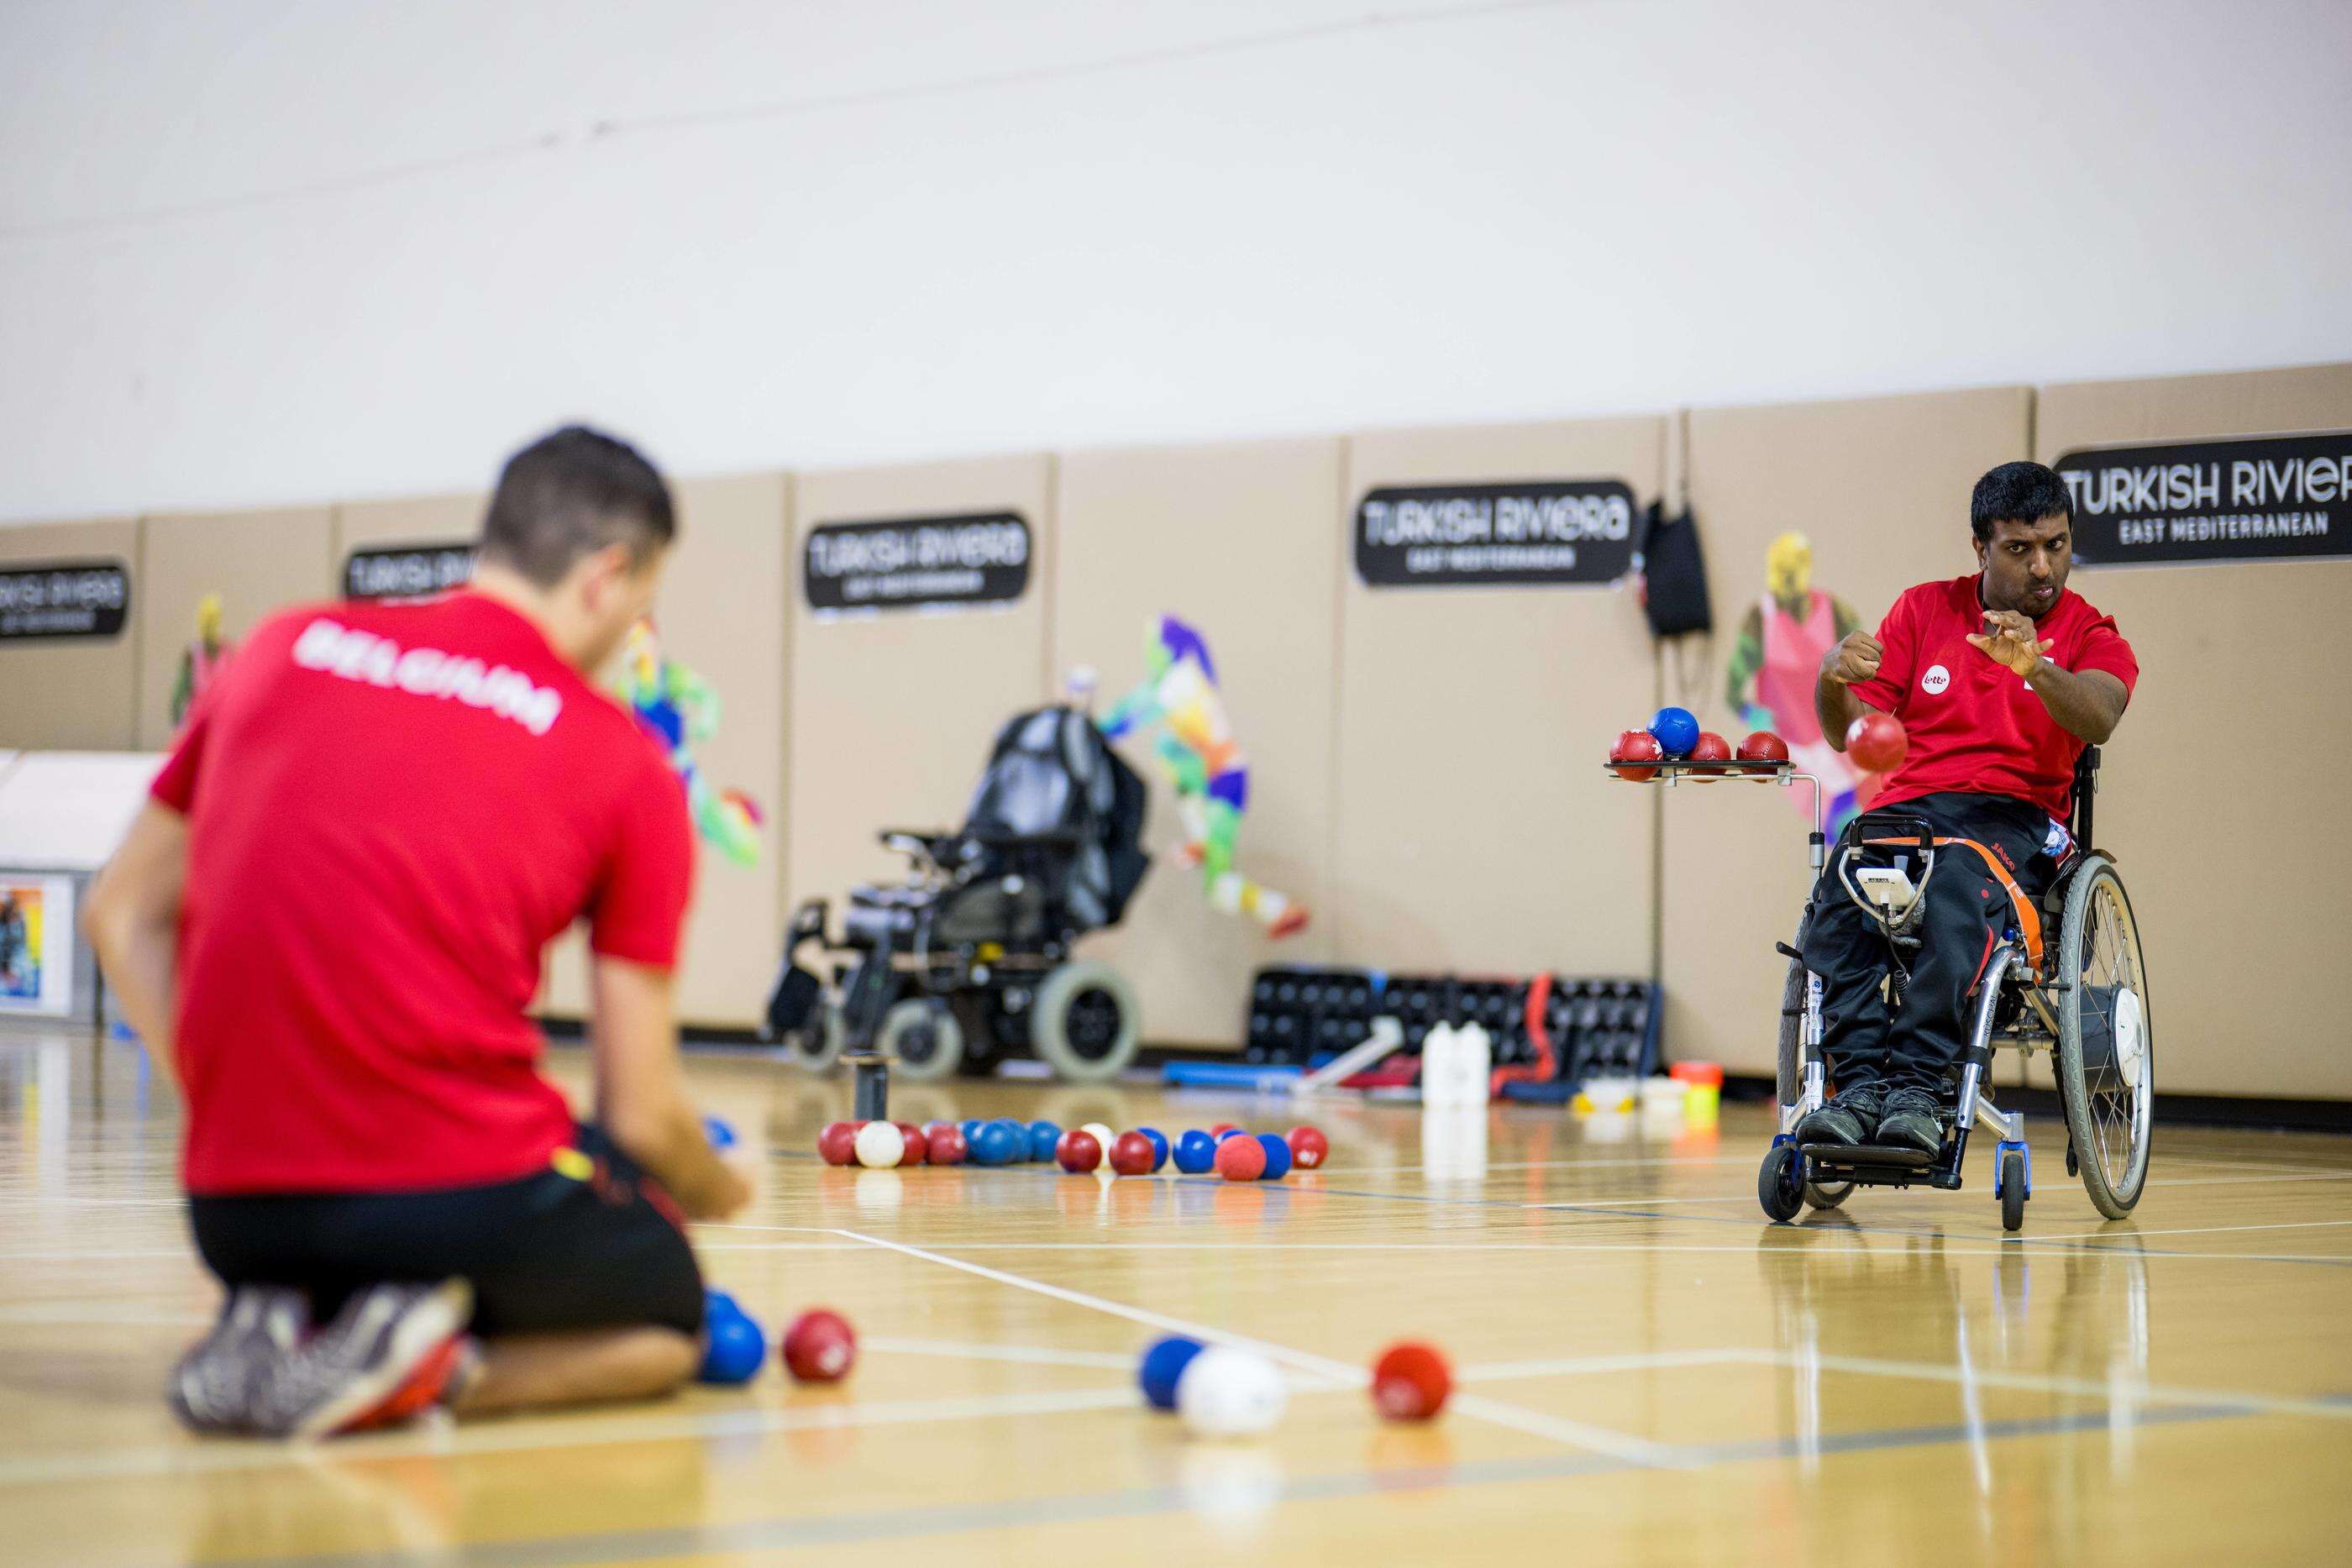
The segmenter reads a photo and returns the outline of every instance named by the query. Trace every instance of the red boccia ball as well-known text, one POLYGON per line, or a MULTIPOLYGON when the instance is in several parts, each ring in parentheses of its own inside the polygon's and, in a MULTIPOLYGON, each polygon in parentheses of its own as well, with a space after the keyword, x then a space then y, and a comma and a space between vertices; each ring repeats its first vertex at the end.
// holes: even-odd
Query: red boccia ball
POLYGON ((1645 781, 1655 778, 1659 770, 1656 767, 1628 766, 1628 764, 1646 762, 1654 763, 1664 759, 1664 750, 1656 737, 1646 730, 1629 730, 1621 733, 1610 751, 1610 761, 1621 778, 1633 781, 1645 781))
POLYGON ((817 1141, 817 1150, 827 1166, 845 1166, 855 1163, 856 1124, 844 1122, 828 1124, 821 1132, 817 1141))
POLYGON ((940 1124, 933 1127, 926 1135, 926 1156, 930 1165, 952 1166, 963 1163, 969 1155, 966 1141, 960 1128, 953 1124, 940 1124))
POLYGON ((1285 1139, 1290 1147, 1295 1166, 1301 1171, 1318 1169, 1328 1156, 1329 1145, 1327 1136, 1315 1126, 1303 1124, 1290 1129, 1285 1139))
POLYGON ((1787 762, 1790 757, 1786 742, 1775 733, 1768 730, 1759 730, 1749 734, 1738 748, 1737 758, 1743 761, 1762 763, 1768 766, 1748 769, 1752 773, 1769 773, 1775 771, 1775 765, 1787 762))
POLYGON ((1421 1421, 1432 1418, 1441 1411, 1452 1390, 1450 1365, 1440 1353, 1425 1343, 1407 1341, 1391 1346, 1376 1360, 1370 1390, 1372 1399, 1381 1416, 1393 1421, 1421 1421))
MULTIPOLYGON (((1686 759, 1691 762, 1727 763, 1733 760, 1732 750, 1725 737, 1713 732, 1702 731, 1686 759)), ((1696 771, 1690 776, 1695 783, 1711 783, 1725 775, 1713 771, 1696 771)))
POLYGON ((1103 1151, 1096 1136, 1080 1129, 1073 1129, 1063 1134, 1056 1145, 1055 1157, 1062 1169, 1072 1174, 1092 1173, 1101 1163, 1103 1151))
POLYGON ((838 1313, 824 1308, 803 1312, 789 1327, 780 1345, 779 1355, 793 1376, 803 1382, 829 1383, 839 1381, 854 1367, 856 1357, 856 1337, 850 1324, 838 1313))
POLYGON ((1253 1181, 1262 1177, 1266 1166, 1266 1151, 1255 1138, 1244 1136, 1228 1139, 1218 1146, 1215 1156, 1215 1169, 1227 1181, 1253 1181))
POLYGON ((1869 712, 1857 718, 1849 727, 1845 737, 1847 754, 1864 770, 1880 774, 1891 773, 1901 764, 1907 750, 1907 733, 1899 720, 1886 713, 1869 712))
POLYGON ((1238 1125, 1226 1122, 1214 1123, 1208 1131, 1213 1141, 1222 1141, 1227 1133, 1243 1131, 1238 1125))
POLYGON ((1140 1176, 1151 1174, 1156 1157, 1154 1148, 1150 1139, 1139 1133, 1131 1131, 1119 1134, 1115 1140, 1109 1153, 1109 1164, 1114 1172, 1122 1176, 1140 1176))
POLYGON ((902 1136, 903 1151, 900 1162, 901 1166, 919 1166, 928 1162, 928 1134, 912 1123, 897 1123, 897 1126, 902 1136))

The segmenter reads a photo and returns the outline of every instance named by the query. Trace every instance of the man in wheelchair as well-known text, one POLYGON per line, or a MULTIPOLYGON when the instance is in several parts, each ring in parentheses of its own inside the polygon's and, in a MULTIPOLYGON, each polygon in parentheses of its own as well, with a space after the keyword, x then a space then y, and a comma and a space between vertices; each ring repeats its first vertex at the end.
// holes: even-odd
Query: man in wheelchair
POLYGON ((2057 474, 2035 463, 1995 466, 1976 484, 1970 504, 1976 573, 1914 587, 1899 596, 1875 633, 1856 630, 1823 656, 1815 695, 1823 735, 1843 750, 1850 727, 1873 711, 1894 715, 1908 731, 1908 752, 1867 810, 1847 826, 1830 872, 1817 882, 1801 945, 1804 965, 1822 980, 1822 1043, 1836 1093, 1796 1129, 1801 1144, 1910 1147, 1933 1155, 1943 1145, 1949 1120, 1944 1087, 1966 1049, 1968 1005, 2004 927, 2034 928, 2033 906, 2073 849, 2067 827, 2075 764, 2086 745, 2106 742, 2124 713, 2138 674, 2135 655, 2113 622, 2065 586, 2071 561, 2072 497, 2057 474))

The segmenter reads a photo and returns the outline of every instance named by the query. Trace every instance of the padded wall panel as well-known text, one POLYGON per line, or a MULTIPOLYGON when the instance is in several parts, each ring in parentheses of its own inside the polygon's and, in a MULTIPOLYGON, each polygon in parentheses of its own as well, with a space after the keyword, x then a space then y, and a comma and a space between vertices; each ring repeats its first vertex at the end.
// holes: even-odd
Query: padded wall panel
POLYGON ((1272 943, 1255 921, 1210 908, 1198 876, 1172 853, 1184 838, 1168 786, 1145 738, 1129 739, 1123 754, 1152 783, 1155 866, 1120 930, 1088 948, 1128 972, 1139 984, 1152 1041, 1231 1048, 1241 1043, 1251 974, 1266 962, 1322 962, 1328 955, 1333 916, 1327 902, 1339 555, 1331 546, 1330 517, 1341 486, 1342 444, 1334 438, 1073 454, 1059 460, 1055 641, 1058 666, 1091 665, 1098 672, 1105 710, 1144 674, 1147 643, 1160 613, 1174 613, 1202 633, 1217 664, 1222 693, 1249 768, 1249 800, 1235 859, 1243 873, 1310 907, 1314 922, 1299 936, 1272 943))
MULTIPOLYGON (((2147 946, 2159 1100, 2165 1092, 2352 1097, 2352 1056, 2343 1049, 2343 1004, 2336 969, 2352 917, 2352 832, 2345 830, 2342 779, 2352 708, 2352 558, 2080 570, 2072 585, 2116 619, 2142 664, 2141 684, 2105 757, 2096 836, 2116 853, 2147 946)), ((2075 448, 2352 428, 2352 363, 2248 373, 2051 386, 2040 392, 2035 455, 2046 463, 2075 448)), ((2335 531, 2352 529, 2352 505, 2333 507, 2335 531)))
POLYGON ((1617 729, 1647 719, 1655 692, 1654 645, 1633 596, 1607 587, 1368 587, 1348 561, 1355 506, 1368 490, 1389 486, 1612 478, 1627 483, 1644 505, 1659 493, 1667 422, 1648 416, 1570 423, 1374 433, 1350 437, 1341 511, 1328 538, 1343 572, 1331 910, 1335 956, 1382 968, 1475 973, 1647 973, 1652 953, 1654 810, 1648 797, 1603 778, 1598 766, 1617 729))
POLYGON ((793 901, 818 894, 838 901, 853 883, 901 878, 907 862, 877 843, 884 827, 931 828, 959 824, 995 732, 1007 717, 1052 695, 1048 624, 1054 560, 1052 459, 1036 455, 796 475, 791 585, 789 775, 786 785, 786 870, 793 901), (803 546, 813 529, 824 525, 1001 512, 1018 512, 1029 525, 1033 555, 1026 589, 1012 602, 932 612, 905 608, 823 617, 809 611, 802 584, 803 546))
POLYGON ((0 746, 24 749, 125 750, 137 745, 142 585, 138 570, 140 523, 130 518, 13 526, 0 529, 0 572, 30 566, 101 561, 118 563, 131 579, 129 611, 121 630, 112 636, 0 639, 0 746))
POLYGON ((144 520, 140 606, 142 668, 138 742, 142 748, 163 749, 173 738, 172 700, 184 659, 196 636, 198 607, 208 593, 221 600, 223 634, 233 646, 256 622, 279 608, 329 597, 321 584, 331 579, 334 532, 331 508, 312 507, 258 511, 152 516, 144 520))

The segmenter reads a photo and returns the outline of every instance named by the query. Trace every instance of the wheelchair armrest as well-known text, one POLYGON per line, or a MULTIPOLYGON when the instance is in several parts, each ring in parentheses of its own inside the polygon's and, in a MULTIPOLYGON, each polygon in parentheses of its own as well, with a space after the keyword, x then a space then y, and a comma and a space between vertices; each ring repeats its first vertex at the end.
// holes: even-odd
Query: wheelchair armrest
POLYGON ((1076 847, 1087 841, 1089 836, 1083 829, 1061 828, 1036 833, 1019 833, 992 830, 972 830, 965 835, 982 847, 992 849, 1017 849, 1037 847, 1076 847))
POLYGON ((950 836, 935 830, 930 831, 887 828, 877 831, 877 841, 885 847, 899 852, 910 854, 919 853, 928 858, 936 854, 937 848, 950 836))

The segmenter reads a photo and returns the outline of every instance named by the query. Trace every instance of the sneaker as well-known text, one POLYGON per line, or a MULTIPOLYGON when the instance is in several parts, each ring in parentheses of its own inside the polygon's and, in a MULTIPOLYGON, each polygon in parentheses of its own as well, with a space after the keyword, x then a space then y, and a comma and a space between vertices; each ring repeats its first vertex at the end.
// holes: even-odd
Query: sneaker
POLYGON ((1796 1136, 1801 1144, 1858 1145, 1870 1142, 1876 1134, 1881 1118, 1881 1095, 1876 1086, 1865 1085, 1839 1092, 1824 1105, 1807 1115, 1797 1126, 1796 1136))
POLYGON ((1944 1111, 1934 1095, 1915 1088, 1901 1088, 1887 1093, 1875 1136, 1881 1144, 1916 1148, 1931 1155, 1939 1151, 1945 1139, 1944 1111))
POLYGON ((173 1410, 188 1427, 200 1432, 231 1432, 249 1429, 255 1395, 264 1377, 296 1349, 308 1327, 309 1305, 302 1292, 280 1286, 245 1286, 230 1291, 214 1328, 182 1357, 168 1380, 165 1396, 173 1410))
POLYGON ((320 1437, 397 1424, 440 1404, 467 1368, 469 1350, 464 1333, 471 1310, 471 1287, 460 1278, 434 1285, 381 1283, 354 1294, 336 1319, 277 1365, 257 1392, 251 1421, 257 1429, 281 1437, 320 1437))

